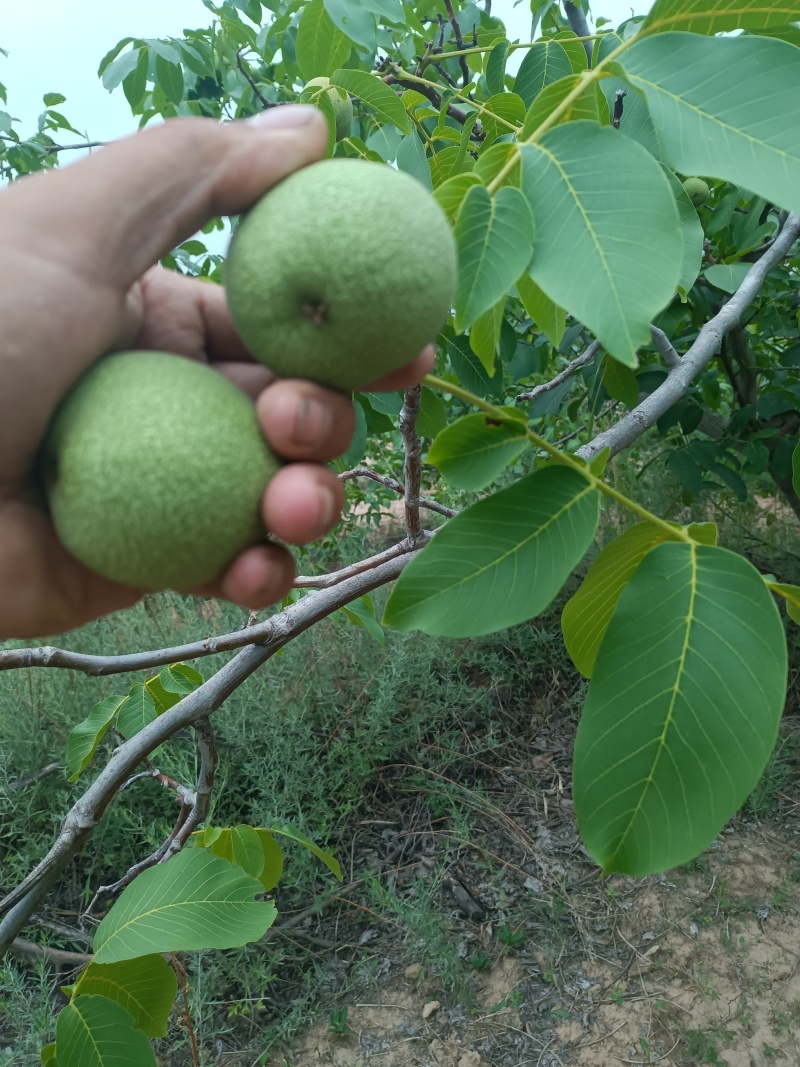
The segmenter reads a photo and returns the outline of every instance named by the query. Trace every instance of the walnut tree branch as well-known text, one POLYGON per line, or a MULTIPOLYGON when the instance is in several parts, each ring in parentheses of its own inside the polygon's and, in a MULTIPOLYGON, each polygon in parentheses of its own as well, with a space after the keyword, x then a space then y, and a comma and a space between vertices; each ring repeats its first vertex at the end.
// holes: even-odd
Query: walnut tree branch
POLYGON ((790 213, 779 236, 757 263, 752 266, 738 290, 713 318, 702 327, 696 339, 675 367, 671 368, 665 381, 617 423, 577 450, 576 455, 589 459, 605 448, 609 448, 612 456, 629 447, 656 423, 658 419, 685 396, 695 378, 713 360, 720 348, 722 339, 740 323, 743 314, 756 298, 764 283, 767 274, 787 256, 800 235, 800 216, 790 213))
POLYGON ((681 358, 667 336, 666 333, 651 323, 650 328, 651 338, 654 345, 662 356, 667 367, 671 370, 679 366, 681 358))
POLYGON ((367 573, 350 578, 334 588, 310 594, 270 620, 271 630, 263 643, 244 648, 211 678, 115 750, 107 764, 66 815, 59 836, 47 854, 25 879, 0 902, 0 914, 5 916, 0 925, 0 955, 6 951, 71 861, 85 846, 117 792, 145 757, 179 731, 209 717, 257 669, 288 642, 342 606, 395 579, 416 552, 412 552, 387 562, 367 573))
POLYGON ((281 106, 278 102, 265 98, 258 88, 253 78, 251 73, 244 63, 242 56, 243 52, 251 46, 247 45, 239 49, 236 54, 237 67, 250 85, 255 95, 265 109, 281 106))
MULTIPOLYGON (((375 481, 393 490, 399 494, 404 495, 404 486, 399 482, 387 476, 383 476, 368 468, 357 468, 339 475, 340 481, 346 481, 358 477, 365 477, 375 481)), ((420 498, 419 506, 450 518, 454 516, 457 512, 435 501, 420 498)))
MULTIPOLYGON (((569 0, 564 0, 564 5, 565 13, 571 28, 577 37, 587 37, 591 36, 591 31, 584 12, 581 7, 569 0)), ((592 42, 587 40, 583 42, 587 56, 587 60, 590 67, 592 62, 592 42)))
MULTIPOLYGON (((458 50, 463 50, 465 47, 460 26, 453 7, 452 0, 444 0, 449 19, 452 27, 458 50)), ((471 80, 471 74, 465 58, 463 55, 459 57, 463 81, 463 87, 466 88, 471 80)))
POLYGON ((404 445, 405 458, 404 465, 404 483, 405 520, 409 544, 416 545, 421 535, 420 510, 421 460, 422 445, 420 436, 417 430, 417 421, 421 404, 421 384, 405 390, 403 404, 399 418, 399 426, 404 445))
POLYGON ((520 394, 515 398, 516 402, 530 401, 543 394, 556 388, 578 371, 582 367, 595 359, 601 347, 599 341, 593 341, 582 355, 571 362, 551 380, 536 387, 528 392, 520 394))

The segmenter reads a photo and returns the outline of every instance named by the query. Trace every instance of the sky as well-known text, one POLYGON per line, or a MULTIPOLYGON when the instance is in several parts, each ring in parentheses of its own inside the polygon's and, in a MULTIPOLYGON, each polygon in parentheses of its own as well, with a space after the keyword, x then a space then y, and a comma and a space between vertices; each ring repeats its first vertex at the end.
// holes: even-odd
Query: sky
MULTIPOLYGON (((22 135, 33 132, 45 92, 61 92, 68 100, 58 107, 77 128, 88 133, 91 140, 108 140, 135 131, 136 125, 121 89, 108 94, 97 77, 97 67, 104 54, 122 37, 179 37, 184 27, 208 27, 212 16, 199 0, 80 0, 38 0, 34 3, 8 5, 0 20, 0 46, 9 52, 8 59, 0 55, 0 80, 8 89, 7 111, 23 120, 22 135)), ((510 39, 528 40, 530 32, 530 0, 494 0, 492 11, 505 22, 510 39)), ((631 15, 633 2, 637 13, 644 13, 651 5, 651 0, 596 0, 592 11, 617 23, 631 15)))

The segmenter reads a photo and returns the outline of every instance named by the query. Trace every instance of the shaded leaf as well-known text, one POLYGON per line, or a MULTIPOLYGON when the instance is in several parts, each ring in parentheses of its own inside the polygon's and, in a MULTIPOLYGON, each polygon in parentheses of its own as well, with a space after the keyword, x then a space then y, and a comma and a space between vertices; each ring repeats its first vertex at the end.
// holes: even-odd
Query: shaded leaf
POLYGON ((800 211, 800 110, 796 105, 800 71, 800 49, 778 40, 750 36, 713 38, 692 34, 664 33, 636 40, 620 61, 620 71, 645 97, 667 161, 681 174, 710 175, 724 179, 760 195, 789 210, 800 211))
POLYGON ((792 466, 792 482, 795 493, 800 497, 800 443, 799 441, 793 453, 792 466))
POLYGON ((42 1064, 46 1064, 50 1063, 52 1067, 57 1067, 55 1056, 56 1051, 55 1042, 52 1042, 42 1048, 40 1055, 42 1064))
POLYGON ((716 264, 703 271, 704 276, 710 284, 723 291, 732 294, 738 290, 753 265, 746 263, 734 263, 732 264, 716 264))
POLYGON ((56 1024, 56 1053, 59 1067, 156 1067, 155 1055, 145 1033, 136 1027, 132 1018, 120 1005, 98 994, 80 997, 66 1005, 59 1014, 56 1024))
POLYGON ((186 849, 168 862, 146 870, 126 888, 98 927, 94 938, 95 962, 109 963, 155 952, 174 952, 213 948, 237 947, 260 938, 274 921, 277 912, 272 904, 253 899, 263 891, 261 884, 238 867, 201 849, 186 849))
POLYGON ((483 312, 494 306, 509 290, 530 261, 534 234, 531 212, 521 192, 512 187, 502 188, 493 198, 483 186, 473 186, 468 191, 456 221, 455 232, 459 255, 459 275, 455 299, 456 329, 460 332, 472 325, 483 312))
POLYGON ((100 995, 120 1005, 132 1019, 134 1024, 150 1038, 166 1036, 169 1016, 177 993, 177 980, 173 970, 161 955, 153 954, 116 963, 102 964, 92 961, 81 973, 73 989, 71 996, 72 1001, 84 995, 100 995))
POLYGON ((683 257, 678 287, 679 291, 688 292, 698 277, 701 268, 705 235, 696 209, 692 203, 683 185, 672 171, 665 167, 664 172, 669 182, 676 200, 683 243, 683 257))
POLYGON ((585 846, 606 873, 620 871, 639 877, 684 863, 708 846, 755 787, 774 745, 784 704, 787 662, 784 632, 774 601, 757 571, 743 558, 722 548, 667 542, 649 551, 622 593, 598 654, 575 745, 574 796, 577 817, 585 846))
POLYGON ((591 677, 598 650, 614 612, 619 597, 647 553, 666 538, 665 532, 651 523, 643 522, 635 525, 608 544, 600 553, 592 565, 577 592, 572 596, 563 609, 561 623, 566 648, 576 668, 587 678, 591 677))
POLYGON ((369 9, 369 5, 360 0, 324 0, 325 7, 335 26, 354 42, 370 51, 374 51, 377 43, 377 36, 375 18, 369 9))
POLYGON ((183 98, 184 86, 183 72, 180 64, 169 62, 160 54, 156 56, 155 67, 156 81, 169 101, 174 104, 180 104, 183 98))
POLYGON ((351 624, 364 628, 383 648, 386 643, 385 634, 380 624, 375 618, 371 598, 367 595, 344 606, 341 611, 351 624))
POLYGON ((430 389, 423 386, 421 393, 420 409, 417 421, 417 431, 422 437, 433 438, 447 425, 447 409, 441 397, 430 389))
POLYGON ((596 127, 586 123, 572 123, 550 130, 537 145, 521 146, 523 173, 522 190, 530 206, 536 229, 536 247, 529 273, 547 295, 588 327, 612 356, 631 366, 636 366, 636 348, 650 340, 649 321, 672 299, 679 276, 683 253, 683 243, 675 201, 660 165, 635 141, 619 137, 613 129, 596 127))
POLYGON ((490 50, 486 63, 485 75, 488 90, 490 94, 498 94, 505 91, 505 68, 510 46, 508 40, 501 40, 490 50))
POLYGON ((460 489, 475 491, 485 488, 529 445, 525 423, 520 420, 499 422, 482 413, 464 416, 445 428, 431 445, 427 461, 438 469, 445 481, 460 489))
POLYGON ((400 630, 418 629, 433 636, 470 637, 493 632, 532 618, 547 607, 590 544, 598 520, 600 496, 579 472, 553 465, 534 472, 508 488, 479 501, 449 521, 401 573, 387 604, 383 622, 400 630))
POLYGON ((504 295, 494 306, 483 313, 475 322, 470 330, 469 339, 471 349, 479 358, 487 374, 491 376, 495 373, 495 361, 504 315, 506 299, 504 295))
POLYGON ((497 371, 490 377, 477 356, 472 351, 468 337, 461 336, 448 340, 447 348, 450 364, 460 383, 469 391, 480 396, 501 399, 503 395, 503 375, 497 371))
POLYGON ((318 845, 299 830, 287 823, 267 827, 267 832, 284 836, 302 845, 323 862, 339 881, 343 880, 340 864, 332 854, 318 845))
POLYGON ((604 362, 602 379, 602 383, 611 398, 619 401, 631 410, 637 405, 639 388, 637 377, 632 369, 622 364, 618 361, 607 357, 604 362))
POLYGON ((260 878, 264 864, 264 855, 261 843, 255 829, 243 823, 231 828, 223 828, 221 832, 207 848, 210 853, 240 867, 247 874, 254 878, 260 878))
POLYGON ((800 586, 786 584, 769 582, 769 588, 774 592, 781 596, 785 601, 788 615, 795 623, 800 623, 800 586))

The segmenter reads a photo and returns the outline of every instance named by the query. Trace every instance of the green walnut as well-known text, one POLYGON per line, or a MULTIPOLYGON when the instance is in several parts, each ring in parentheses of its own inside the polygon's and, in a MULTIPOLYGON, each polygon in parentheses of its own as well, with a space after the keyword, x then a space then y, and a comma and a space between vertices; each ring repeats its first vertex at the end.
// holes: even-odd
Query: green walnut
POLYGON ((414 178, 385 164, 338 158, 316 163, 290 175, 252 208, 235 231, 226 264, 225 289, 234 324, 252 354, 280 376, 305 378, 345 391, 365 386, 413 360, 426 344, 434 340, 448 317, 456 282, 457 260, 455 241, 447 218, 428 190, 414 178))
POLYGON ((41 455, 40 469, 55 528, 62 543, 81 562, 104 577, 141 589, 189 589, 217 580, 241 550, 266 538, 260 508, 262 492, 281 464, 264 442, 252 401, 226 378, 205 364, 167 353, 148 351, 112 354, 93 365, 63 401, 50 424, 41 455))
MULTIPOLYGON (((327 95, 331 102, 335 118, 336 140, 340 141, 350 135, 353 119, 353 106, 349 95, 343 90, 335 86, 328 88, 327 95)), ((309 81, 305 87, 324 87, 330 85, 330 79, 326 77, 317 77, 309 81)))
POLYGON ((708 184, 702 179, 697 177, 689 177, 683 181, 683 187, 689 197, 690 201, 695 207, 699 207, 707 202, 710 192, 708 184))

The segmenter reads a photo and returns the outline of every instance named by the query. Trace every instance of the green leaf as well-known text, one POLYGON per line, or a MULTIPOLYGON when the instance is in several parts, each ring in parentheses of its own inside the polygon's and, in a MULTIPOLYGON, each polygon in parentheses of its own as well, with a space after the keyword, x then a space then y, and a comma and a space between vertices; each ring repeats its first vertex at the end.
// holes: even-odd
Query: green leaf
POLYGON ((485 110, 482 111, 480 117, 487 140, 491 141, 503 135, 519 131, 525 118, 526 107, 521 98, 515 93, 501 93, 490 98, 484 105, 485 110))
POLYGON ((475 322, 470 330, 469 339, 471 349, 477 355, 488 375, 492 376, 495 372, 495 359, 504 317, 506 299, 504 295, 494 306, 486 310, 475 322))
POLYGON ((779 595, 785 600, 788 615, 795 623, 800 623, 800 586, 771 582, 767 584, 771 591, 779 595))
POLYGON ((526 312, 533 320, 535 324, 548 338, 554 347, 559 348, 564 335, 566 323, 566 312, 556 304, 546 295, 526 272, 518 280, 515 285, 526 312))
POLYGON ((174 693, 184 696, 192 692, 203 683, 204 679, 200 672, 186 663, 178 663, 165 666, 158 675, 162 688, 170 693, 174 693))
POLYGON ((620 597, 598 655, 576 739, 573 794, 579 826, 586 848, 606 873, 621 871, 639 877, 673 867, 694 857, 710 843, 756 785, 774 745, 784 705, 787 659, 784 631, 775 603, 758 573, 744 558, 722 548, 667 542, 648 552, 620 597))
POLYGON ((324 0, 325 7, 335 26, 352 41, 371 52, 375 50, 377 43, 376 25, 374 16, 368 9, 369 5, 365 4, 360 0, 324 0))
POLYGON ((569 76, 573 73, 569 57, 563 46, 552 38, 536 42, 532 48, 528 50, 521 64, 514 83, 514 90, 522 99, 526 107, 530 107, 534 99, 546 86, 569 76))
POLYGON ((102 996, 92 995, 81 997, 67 1004, 59 1014, 56 1024, 56 1053, 59 1067, 156 1067, 155 1055, 145 1033, 136 1027, 132 1018, 120 1005, 102 996))
POLYGON ((354 407, 355 413, 355 427, 352 439, 348 449, 341 458, 344 470, 355 467, 363 458, 365 454, 368 434, 366 413, 360 403, 356 403, 354 407))
POLYGON ((74 727, 69 736, 67 743, 67 770, 69 774, 69 781, 76 781, 91 760, 100 742, 110 726, 121 705, 126 701, 128 697, 112 696, 94 705, 86 719, 74 727))
POLYGON ((503 373, 496 373, 490 378, 478 357, 472 352, 468 337, 461 336, 448 340, 447 348, 450 364, 460 383, 469 391, 479 396, 501 399, 503 395, 503 373))
POLYGON ((346 62, 349 57, 352 45, 349 39, 333 22, 325 8, 323 0, 312 0, 301 11, 295 44, 297 62, 301 73, 306 80, 319 76, 329 76, 346 62))
POLYGON ((459 253, 459 278, 455 297, 456 329, 461 332, 473 324, 482 313, 495 305, 509 290, 530 261, 534 235, 531 212, 521 192, 512 187, 502 188, 493 198, 483 186, 473 186, 468 191, 456 221, 455 232, 459 253))
POLYGON ((781 27, 800 20, 800 3, 796 0, 696 0, 657 0, 642 26, 640 33, 657 33, 674 30, 684 31, 699 34, 712 34, 739 29, 767 29, 771 27, 781 27))
POLYGON ((650 341, 649 321, 672 299, 678 281, 684 248, 675 201, 661 167, 646 150, 632 140, 619 137, 615 130, 586 123, 570 123, 546 132, 540 143, 522 147, 522 190, 531 208, 536 229, 536 247, 529 273, 542 290, 592 331, 612 356, 635 368, 637 347, 650 341), (653 235, 658 233, 658 255, 653 255, 653 235))
POLYGON ((425 148, 419 135, 414 131, 402 139, 397 149, 396 158, 398 168, 410 174, 423 184, 430 191, 433 187, 432 174, 425 148))
POLYGON ((264 859, 263 867, 259 879, 265 892, 271 891, 277 884, 283 872, 283 852, 269 831, 259 828, 255 829, 261 846, 264 859))
POLYGON ((385 634, 380 624, 375 618, 371 598, 367 595, 343 607, 342 612, 351 624, 364 628, 383 648, 386 643, 385 634))
POLYGON ((795 493, 800 497, 800 441, 793 452, 792 467, 792 482, 795 493))
POLYGON ((247 874, 254 878, 260 878, 264 865, 264 854, 260 840, 254 828, 244 823, 231 828, 223 828, 221 832, 207 848, 210 853, 240 867, 247 874))
POLYGON ((480 490, 491 484, 499 475, 528 445, 526 426, 522 421, 498 421, 483 413, 464 416, 445 428, 431 445, 427 461, 438 469, 445 481, 457 488, 472 491, 480 490))
POLYGON ((95 962, 109 963, 157 952, 193 951, 198 949, 238 947, 261 938, 274 921, 277 912, 272 904, 252 899, 264 888, 257 880, 245 874, 240 868, 201 849, 186 849, 169 861, 144 871, 126 888, 98 927, 94 939, 95 962))
POLYGON ((40 1055, 42 1064, 46 1064, 50 1063, 52 1067, 57 1067, 55 1056, 56 1054, 56 1050, 55 1041, 42 1048, 40 1055))
POLYGON ((155 67, 156 81, 169 101, 174 104, 180 104, 183 98, 184 88, 184 79, 181 64, 169 62, 160 54, 156 56, 155 67))
POLYGON ((125 37, 108 51, 100 62, 97 73, 98 78, 102 78, 105 71, 111 63, 127 45, 133 43, 134 38, 130 37, 125 37))
POLYGON ((65 102, 67 98, 63 94, 57 93, 45 93, 43 97, 43 101, 46 107, 53 107, 65 102))
POLYGON ((139 57, 135 68, 122 81, 123 92, 132 109, 136 109, 142 100, 146 90, 149 68, 149 56, 148 49, 143 47, 139 51, 139 57))
POLYGON ((683 243, 683 256, 678 288, 683 294, 687 293, 698 277, 702 262, 705 235, 696 209, 692 203, 683 185, 671 170, 665 166, 664 172, 669 182, 676 200, 683 243))
POLYGON ((156 719, 158 714, 153 699, 144 682, 136 682, 131 688, 129 695, 119 707, 117 725, 119 730, 128 740, 156 719))
MULTIPOLYGON (((580 75, 572 75, 548 86, 534 100, 525 117, 520 137, 522 141, 530 139, 544 121, 549 118, 552 114, 582 81, 580 75)), ((572 102, 564 113, 560 116, 555 125, 584 120, 590 121, 595 124, 599 123, 598 98, 595 86, 589 84, 583 92, 572 102)))
POLYGON ((501 93, 505 91, 505 68, 510 46, 508 40, 501 40, 490 50, 486 63, 485 75, 488 91, 492 95, 501 93))
POLYGON ((331 853, 319 846, 299 830, 287 823, 266 828, 267 832, 284 836, 302 845, 323 862, 339 881, 343 880, 340 864, 331 853))
POLYGON ((800 111, 797 107, 797 87, 800 82, 800 49, 779 40, 749 36, 716 39, 690 34, 668 33, 637 39, 620 61, 620 72, 645 96, 667 163, 685 175, 714 175, 758 194, 789 210, 800 211, 800 111))
POLYGON ((331 84, 346 90, 350 94, 357 97, 370 106, 379 117, 392 123, 405 133, 411 133, 410 121, 402 103, 398 97, 386 83, 365 71, 338 69, 330 77, 331 84))
POLYGON ((145 687, 153 702, 157 716, 161 715, 179 702, 180 698, 178 694, 165 690, 160 680, 160 676, 156 676, 145 681, 145 687))
POLYGON ((732 264, 716 264, 703 271, 703 275, 712 286, 732 295, 738 290, 753 265, 746 263, 734 263, 732 264))
POLYGON ((579 74, 587 69, 588 65, 588 61, 584 44, 571 29, 563 29, 558 32, 553 39, 563 47, 569 56, 572 70, 579 74))
POLYGON ((635 525, 611 542, 600 552, 576 593, 572 596, 563 609, 561 623, 566 649, 576 668, 587 678, 591 677, 598 651, 614 612, 619 597, 647 553, 666 538, 665 532, 651 523, 643 522, 635 525))
POLYGON ((151 954, 132 960, 128 960, 117 963, 101 964, 91 961, 80 975, 71 995, 73 1001, 84 995, 100 995, 120 1005, 131 1017, 135 1025, 150 1038, 166 1037, 169 1017, 177 992, 177 981, 173 970, 161 955, 151 954))
POLYGON ((420 409, 417 421, 417 431, 423 437, 433 439, 447 424, 447 409, 443 401, 437 394, 427 387, 422 387, 420 409))
POLYGON ((630 409, 637 407, 639 387, 637 378, 633 370, 614 359, 607 357, 604 362, 602 383, 611 398, 619 401, 630 409))
MULTIPOLYGON (((113 60, 109 65, 104 68, 102 75, 102 83, 105 89, 110 92, 119 85, 128 74, 135 69, 139 61, 139 54, 142 50, 147 52, 147 48, 141 49, 137 48, 124 53, 113 60)), ((130 44, 130 39, 126 42, 130 44)))
POLYGON ((508 488, 478 502, 449 521, 401 574, 387 603, 383 623, 405 631, 415 629, 437 636, 470 637, 493 632, 534 617, 547 607, 590 544, 599 516, 599 494, 579 472, 553 465, 534 472, 508 488))

